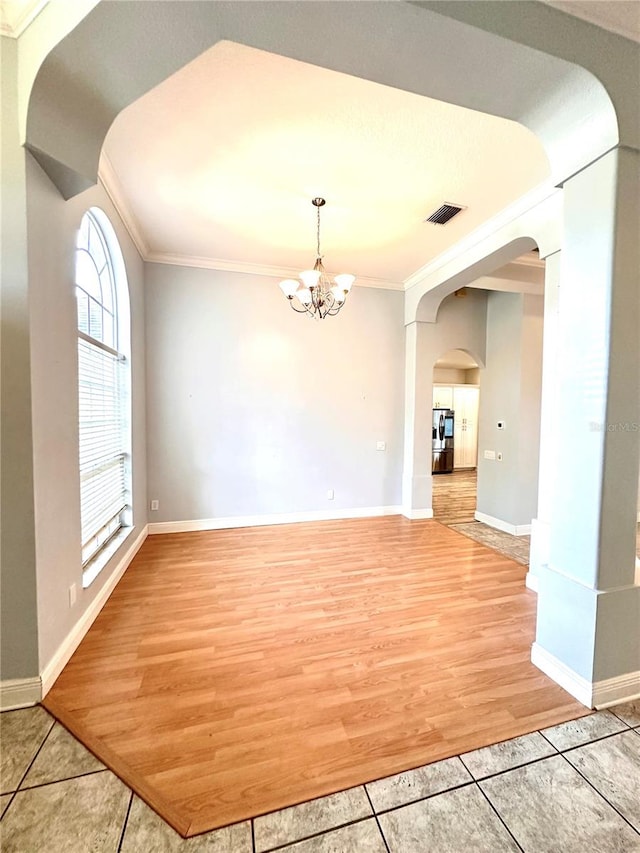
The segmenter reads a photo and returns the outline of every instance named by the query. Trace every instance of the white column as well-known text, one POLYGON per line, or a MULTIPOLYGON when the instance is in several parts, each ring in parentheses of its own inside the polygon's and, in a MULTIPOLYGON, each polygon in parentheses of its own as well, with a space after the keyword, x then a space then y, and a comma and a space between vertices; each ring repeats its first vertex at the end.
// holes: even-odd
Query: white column
POLYGON ((556 440, 557 427, 555 419, 557 392, 557 347, 558 309, 561 253, 558 251, 545 258, 544 324, 543 341, 541 413, 538 488, 537 518, 532 519, 531 528, 530 562, 526 582, 529 588, 537 590, 539 569, 549 563, 549 548, 554 466, 554 447, 556 440))
POLYGON ((638 237, 640 226, 640 152, 618 148, 566 182, 564 189, 565 221, 557 336, 557 397, 553 430, 553 471, 548 565, 539 568, 538 622, 532 660, 586 705, 600 705, 640 694, 640 588, 635 580, 637 482, 640 459, 640 327, 640 251, 638 237))
POLYGON ((39 670, 32 443, 31 408, 30 331, 28 273, 25 151, 20 144, 18 117, 18 41, 4 37, 0 60, 2 135, 1 177, 2 181, 2 280, 0 313, 2 321, 1 342, 2 483, 1 494, 2 520, 1 574, 0 653, 1 702, 5 708, 39 700, 38 674, 39 670))
POLYGON ((413 519, 433 517, 432 500, 432 481, 431 470, 432 444, 433 360, 427 352, 427 330, 434 325, 417 321, 406 326, 405 353, 405 416, 403 494, 403 515, 413 519))

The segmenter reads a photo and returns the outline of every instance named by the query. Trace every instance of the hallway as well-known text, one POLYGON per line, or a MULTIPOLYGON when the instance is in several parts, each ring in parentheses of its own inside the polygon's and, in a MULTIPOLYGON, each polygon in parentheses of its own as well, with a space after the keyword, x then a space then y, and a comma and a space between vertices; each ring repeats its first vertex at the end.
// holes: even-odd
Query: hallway
MULTIPOLYGON (((450 527, 454 530, 524 565, 529 566, 530 535, 517 536, 498 530, 475 520, 477 484, 477 469, 462 469, 449 474, 433 476, 433 507, 435 520, 450 527)), ((638 523, 636 541, 636 554, 640 560, 640 525, 638 523)))

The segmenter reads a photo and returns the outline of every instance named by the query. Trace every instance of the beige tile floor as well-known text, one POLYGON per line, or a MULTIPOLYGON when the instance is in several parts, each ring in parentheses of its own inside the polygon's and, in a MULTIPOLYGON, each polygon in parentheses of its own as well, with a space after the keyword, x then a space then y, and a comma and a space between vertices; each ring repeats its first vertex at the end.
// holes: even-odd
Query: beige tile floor
POLYGON ((5 853, 231 853, 265 853, 276 850, 294 853, 461 853, 519 851, 526 853, 640 853, 640 700, 524 736, 186 840, 180 837, 40 707, 0 714, 1 759, 0 776, 0 849, 5 853))

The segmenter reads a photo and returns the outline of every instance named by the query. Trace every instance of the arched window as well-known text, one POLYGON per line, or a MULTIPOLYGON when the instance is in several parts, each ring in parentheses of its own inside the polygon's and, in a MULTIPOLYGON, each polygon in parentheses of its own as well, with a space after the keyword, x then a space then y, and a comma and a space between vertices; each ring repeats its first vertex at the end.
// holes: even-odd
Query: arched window
POLYGON ((87 587, 107 561, 98 559, 121 529, 131 525, 131 491, 130 458, 131 437, 130 418, 129 300, 124 261, 114 230, 105 214, 97 208, 91 208, 82 218, 76 249, 76 288, 78 327, 79 445, 83 586, 87 587))

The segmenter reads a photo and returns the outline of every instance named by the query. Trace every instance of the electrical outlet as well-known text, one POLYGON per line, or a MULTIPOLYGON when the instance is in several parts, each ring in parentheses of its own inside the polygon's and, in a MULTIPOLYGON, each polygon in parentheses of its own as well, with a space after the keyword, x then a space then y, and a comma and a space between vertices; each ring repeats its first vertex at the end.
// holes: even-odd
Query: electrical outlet
POLYGON ((496 456, 495 451, 491 450, 485 450, 484 453, 484 459, 489 460, 495 460, 496 456))
POLYGON ((327 499, 329 500, 333 500, 334 498, 334 491, 333 489, 329 489, 327 492, 327 499))
POLYGON ((503 456, 502 452, 498 452, 497 455, 497 461, 503 461, 503 456))
POLYGON ((377 441, 376 446, 376 450, 379 451, 385 451, 386 449, 386 442, 384 441, 377 441))
POLYGON ((152 500, 150 506, 151 511, 155 511, 159 510, 159 501, 157 500, 152 500))
POLYGON ((77 588, 76 584, 72 584, 69 588, 69 606, 72 607, 75 605, 77 598, 77 588))

